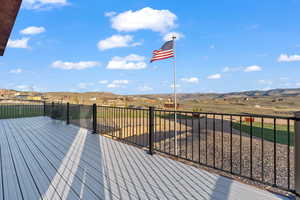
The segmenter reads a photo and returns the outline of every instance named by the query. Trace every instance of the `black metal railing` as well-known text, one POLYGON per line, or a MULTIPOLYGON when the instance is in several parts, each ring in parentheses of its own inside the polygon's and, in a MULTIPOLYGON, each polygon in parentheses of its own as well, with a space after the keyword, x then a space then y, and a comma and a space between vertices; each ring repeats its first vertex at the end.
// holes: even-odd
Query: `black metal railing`
POLYGON ((68 104, 56 103, 46 103, 45 106, 45 115, 54 119, 65 121, 69 124, 73 124, 91 130, 93 130, 93 113, 92 106, 88 105, 72 104, 66 103, 68 104))
POLYGON ((147 109, 128 108, 88 105, 59 104, 52 103, 44 105, 45 115, 72 124, 89 129, 104 135, 132 144, 149 149, 150 155, 155 151, 159 152, 190 161, 205 166, 267 185, 289 191, 294 192, 295 184, 295 161, 294 156, 295 132, 294 132, 296 120, 300 120, 294 117, 285 117, 265 115, 237 114, 213 113, 179 111, 147 109))
POLYGON ((289 191, 294 191, 294 127, 295 117, 284 117, 261 115, 238 115, 230 114, 190 112, 178 111, 157 110, 126 108, 104 107, 98 106, 97 114, 98 132, 108 135, 139 146, 151 148, 156 151, 180 158, 225 172, 252 180, 267 185, 289 191), (149 145, 151 128, 153 131, 153 145, 149 145), (152 112, 154 124, 150 122, 152 112))
POLYGON ((296 119, 293 117, 283 117, 259 115, 242 115, 211 113, 196 113, 194 112, 155 110, 155 150, 209 167, 242 177, 268 185, 290 191, 294 191, 294 123, 296 119))
POLYGON ((114 138, 120 139, 138 146, 145 147, 149 147, 149 110, 147 109, 125 108, 121 108, 101 106, 97 106, 97 131, 103 134, 109 135, 114 138))
POLYGON ((0 119, 20 118, 29 117, 43 116, 44 114, 44 104, 42 103, 32 103, 30 104, 0 104, 0 119))

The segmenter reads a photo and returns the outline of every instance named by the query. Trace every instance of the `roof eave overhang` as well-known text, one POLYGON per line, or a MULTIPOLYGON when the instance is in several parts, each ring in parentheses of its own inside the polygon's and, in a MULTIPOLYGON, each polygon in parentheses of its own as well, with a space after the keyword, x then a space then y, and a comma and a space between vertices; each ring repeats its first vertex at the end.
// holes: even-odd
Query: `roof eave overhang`
POLYGON ((16 19, 18 13, 21 5, 22 0, 0 0, 0 47, 0 56, 3 56, 6 47, 16 19))

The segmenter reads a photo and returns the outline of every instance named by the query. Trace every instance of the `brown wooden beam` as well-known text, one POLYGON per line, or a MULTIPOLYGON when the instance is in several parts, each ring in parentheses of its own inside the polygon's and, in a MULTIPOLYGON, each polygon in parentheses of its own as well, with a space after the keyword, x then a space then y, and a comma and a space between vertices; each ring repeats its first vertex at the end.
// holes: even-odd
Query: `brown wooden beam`
POLYGON ((3 56, 7 43, 11 33, 13 27, 15 22, 16 17, 20 8, 20 7, 22 0, 0 0, 0 56, 3 56))

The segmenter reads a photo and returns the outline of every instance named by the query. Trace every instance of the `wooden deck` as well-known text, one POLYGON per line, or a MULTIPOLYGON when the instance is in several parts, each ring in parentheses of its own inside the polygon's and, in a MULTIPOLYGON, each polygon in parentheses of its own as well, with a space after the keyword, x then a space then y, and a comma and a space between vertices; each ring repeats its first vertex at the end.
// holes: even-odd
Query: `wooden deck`
POLYGON ((288 199, 281 196, 213 174, 157 155, 153 156, 148 155, 142 150, 99 135, 89 134, 88 130, 69 125, 44 117, 0 120, 0 153, 1 157, 0 164, 1 169, 0 178, 0 199, 16 200, 23 199, 29 200, 42 199, 85 199, 89 200, 100 199, 192 199, 198 200, 205 199, 237 199, 248 200, 288 199))

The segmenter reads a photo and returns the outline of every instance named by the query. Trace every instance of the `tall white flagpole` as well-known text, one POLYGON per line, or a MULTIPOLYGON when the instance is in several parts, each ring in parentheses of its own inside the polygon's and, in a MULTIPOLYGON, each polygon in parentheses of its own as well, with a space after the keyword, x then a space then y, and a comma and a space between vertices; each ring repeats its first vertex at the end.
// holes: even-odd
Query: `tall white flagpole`
POLYGON ((177 89, 176 82, 176 53, 175 49, 176 51, 175 44, 176 36, 174 36, 172 37, 173 41, 173 49, 174 53, 173 66, 173 72, 174 80, 173 78, 174 95, 174 120, 175 126, 174 124, 175 146, 175 155, 178 155, 177 140, 177 111, 176 113, 177 109, 177 100, 176 87, 177 89))

